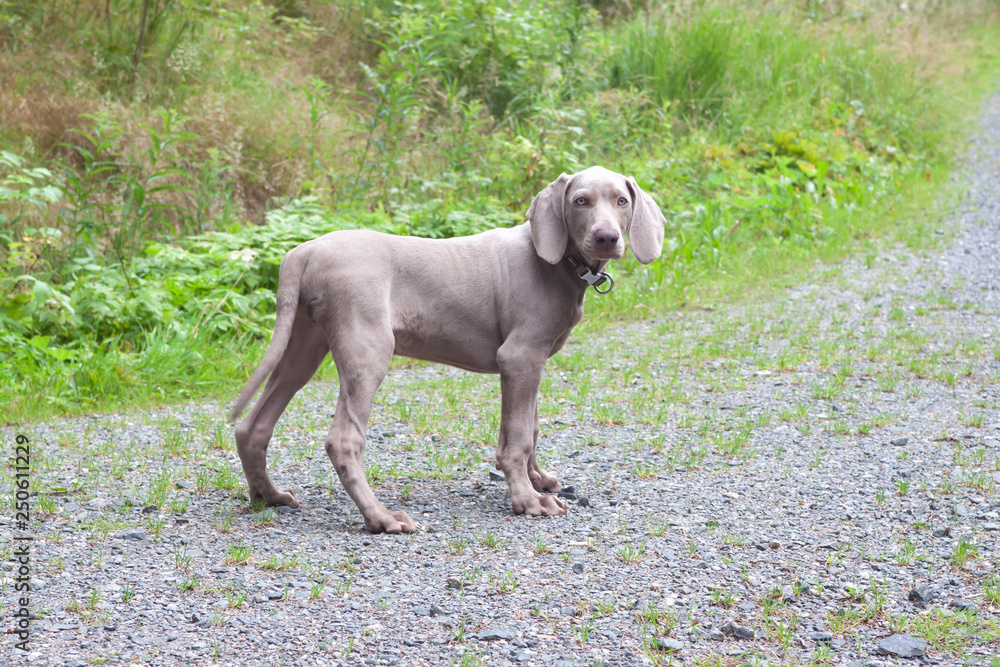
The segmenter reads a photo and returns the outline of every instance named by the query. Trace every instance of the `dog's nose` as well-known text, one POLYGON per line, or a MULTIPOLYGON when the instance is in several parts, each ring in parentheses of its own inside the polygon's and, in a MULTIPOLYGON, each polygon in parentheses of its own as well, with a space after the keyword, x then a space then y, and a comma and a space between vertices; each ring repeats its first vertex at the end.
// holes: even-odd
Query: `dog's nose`
POLYGON ((614 247, 619 243, 620 235, 618 231, 612 228, 599 228, 594 231, 594 240, 600 248, 605 248, 614 247))

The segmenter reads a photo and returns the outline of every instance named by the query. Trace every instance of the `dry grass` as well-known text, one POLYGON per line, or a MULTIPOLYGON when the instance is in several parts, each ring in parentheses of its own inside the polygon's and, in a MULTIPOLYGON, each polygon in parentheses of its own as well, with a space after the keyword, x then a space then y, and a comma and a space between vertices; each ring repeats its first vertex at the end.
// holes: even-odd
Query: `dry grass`
MULTIPOLYGON (((200 138, 189 157, 192 162, 203 161, 211 148, 219 151, 232 166, 243 207, 250 218, 259 218, 266 200, 285 190, 302 169, 293 163, 302 138, 310 134, 309 106, 303 94, 317 80, 334 91, 352 89, 360 79, 357 62, 372 57, 372 45, 360 27, 363 17, 328 3, 303 3, 310 24, 280 28, 266 16, 247 11, 247 16, 229 26, 200 20, 200 34, 187 29, 170 58, 157 62, 155 48, 136 74, 131 89, 115 88, 116 83, 101 77, 99 50, 93 43, 106 21, 104 0, 56 0, 43 9, 31 9, 27 2, 16 31, 0 32, 0 115, 0 146, 44 160, 69 158, 74 167, 73 151, 62 144, 76 140, 71 130, 88 124, 79 116, 108 111, 131 138, 139 126, 155 124, 158 108, 173 108, 191 119, 187 128, 200 138)), ((346 126, 346 115, 327 113, 320 123, 326 137, 346 126)), ((244 1, 226 3, 230 15, 260 4, 244 1)), ((147 147, 140 144, 117 146, 122 155, 139 155, 147 147)))
MULTIPOLYGON (((0 115, 3 119, 3 133, 8 141, 4 142, 8 147, 42 156, 54 156, 68 153, 60 144, 71 139, 70 130, 79 126, 79 115, 94 112, 98 107, 98 101, 57 92, 44 85, 36 85, 9 95, 0 95, 0 115)), ((2 85, 3 90, 13 90, 14 86, 5 80, 2 85)), ((6 70, 5 64, 0 64, 0 70, 6 70)))

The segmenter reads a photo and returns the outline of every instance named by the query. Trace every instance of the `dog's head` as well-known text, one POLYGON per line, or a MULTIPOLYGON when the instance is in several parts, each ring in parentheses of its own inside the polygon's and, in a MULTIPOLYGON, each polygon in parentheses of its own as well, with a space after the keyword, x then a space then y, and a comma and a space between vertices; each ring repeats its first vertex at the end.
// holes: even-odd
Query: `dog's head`
POLYGON ((578 253, 585 262, 594 263, 621 258, 624 253, 626 236, 634 255, 640 263, 649 264, 662 254, 665 218, 652 198, 640 189, 633 178, 626 177, 601 167, 595 166, 572 175, 562 174, 534 198, 527 213, 536 253, 551 264, 559 263, 568 253, 578 253))

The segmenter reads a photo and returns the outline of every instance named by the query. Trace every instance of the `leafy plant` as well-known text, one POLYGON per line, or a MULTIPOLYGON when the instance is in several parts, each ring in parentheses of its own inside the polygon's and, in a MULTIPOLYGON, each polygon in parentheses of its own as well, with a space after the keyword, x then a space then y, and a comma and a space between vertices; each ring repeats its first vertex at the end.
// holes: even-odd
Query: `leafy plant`
MULTIPOLYGON (((0 173, 0 410, 12 421, 213 393, 237 384, 271 328, 278 266, 288 248, 335 229, 363 228, 441 238, 521 223, 528 201, 557 174, 599 162, 630 175, 669 212, 664 258, 625 279, 612 297, 593 303, 588 312, 630 317, 683 303, 711 280, 750 275, 766 281, 803 259, 848 252, 859 238, 891 232, 901 189, 939 174, 950 147, 943 134, 959 119, 962 80, 914 79, 911 62, 879 44, 918 24, 904 22, 881 33, 815 2, 809 6, 831 29, 802 22, 799 7, 790 1, 743 7, 724 2, 674 3, 646 13, 643 4, 477 0, 346 4, 335 12, 318 11, 313 3, 225 3, 172 0, 113 0, 101 12, 70 3, 9 3, 0 14, 4 64, 14 72, 10 99, 26 103, 4 107, 0 173)), ((946 21, 926 3, 907 12, 926 31, 993 29, 981 19, 990 3, 966 3, 946 21)), ((901 368, 955 382, 972 367, 936 368, 937 360, 907 360, 911 341, 871 352, 900 360, 901 368)), ((840 398, 850 371, 837 351, 820 351, 822 363, 842 365, 811 388, 815 397, 840 398)), ((957 54, 978 77, 995 67, 989 38, 957 54)), ((674 455, 673 466, 699 466, 709 450, 699 446, 674 455)), ((740 432, 716 444, 729 455, 752 455, 740 432)), ((796 367, 805 357, 793 350, 775 361, 781 369, 796 367)), ((881 391, 895 391, 899 380, 893 371, 879 378, 881 391)), ((596 417, 620 422, 622 408, 611 406, 596 417)), ((669 409, 663 403, 643 417, 660 419, 669 409)), ((619 269, 630 274, 637 264, 629 258, 619 269)), ((453 475, 453 465, 431 474, 453 475)))

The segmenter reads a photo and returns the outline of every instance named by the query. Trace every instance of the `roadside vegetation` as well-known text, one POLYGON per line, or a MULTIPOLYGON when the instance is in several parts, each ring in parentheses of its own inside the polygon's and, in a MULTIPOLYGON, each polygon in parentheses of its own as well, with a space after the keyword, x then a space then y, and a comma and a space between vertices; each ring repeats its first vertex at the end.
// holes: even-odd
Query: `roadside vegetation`
POLYGON ((995 0, 962 2, 737 2, 485 1, 368 2, 168 0, 59 0, 49 3, 9 0, 0 9, 0 281, 0 416, 7 422, 201 396, 222 396, 242 382, 263 350, 273 319, 278 263, 288 248, 330 230, 357 227, 443 238, 521 222, 532 196, 560 173, 598 164, 633 175, 668 213, 668 246, 661 260, 636 272, 626 260, 614 295, 588 301, 591 321, 643 317, 662 309, 749 294, 814 261, 866 250, 871 240, 888 237, 921 244, 933 219, 915 212, 940 194, 964 130, 1000 71, 1000 4, 995 0))

